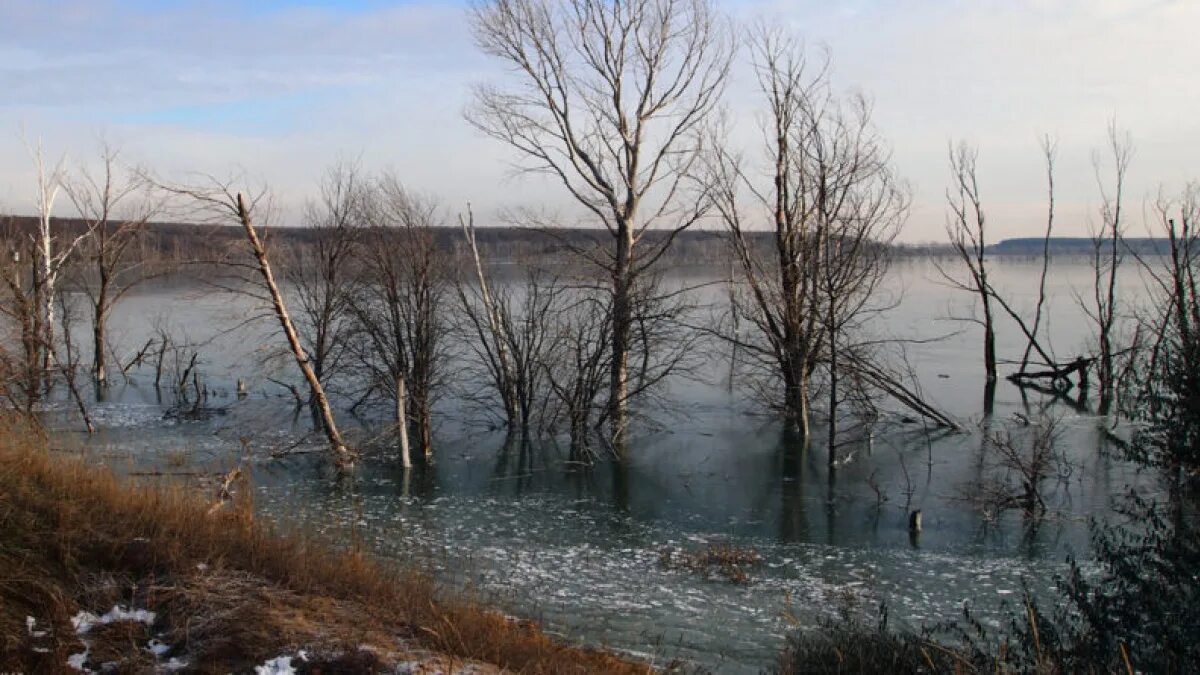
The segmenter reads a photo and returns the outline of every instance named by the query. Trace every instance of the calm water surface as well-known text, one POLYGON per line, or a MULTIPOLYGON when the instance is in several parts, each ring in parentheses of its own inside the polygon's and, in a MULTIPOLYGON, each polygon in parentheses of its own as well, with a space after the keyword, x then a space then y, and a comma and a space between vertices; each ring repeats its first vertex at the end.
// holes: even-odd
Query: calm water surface
MULTIPOLYGON (((952 318, 970 315, 970 299, 935 282, 936 272, 926 263, 902 263, 890 275, 887 290, 901 303, 873 328, 881 336, 942 341, 909 343, 906 348, 925 395, 963 422, 966 433, 926 435, 918 425, 886 425, 852 448, 853 459, 830 474, 823 445, 802 448, 750 400, 729 391, 727 357, 714 355, 707 380, 670 383, 677 409, 637 435, 628 465, 574 469, 553 443, 507 448, 502 433, 448 420, 437 431, 437 464, 404 473, 392 457, 374 456, 348 478, 336 480, 319 452, 271 459, 270 450, 320 448, 296 441, 310 432, 310 419, 291 410, 290 395, 266 378, 292 379, 286 364, 261 347, 269 325, 230 330, 250 313, 240 300, 179 286, 143 290, 118 307, 113 338, 125 353, 135 351, 159 325, 200 344, 202 373, 225 413, 197 422, 163 418, 171 400, 160 400, 145 369, 128 384, 116 384, 94 408, 101 432, 91 439, 75 432, 67 409, 56 412, 57 445, 86 447, 93 457, 125 470, 224 471, 243 460, 252 461, 257 508, 268 516, 325 534, 337 543, 356 537, 381 556, 430 565, 448 586, 478 593, 511 613, 540 620, 546 628, 586 643, 604 645, 664 661, 681 658, 719 672, 756 672, 773 664, 787 631, 848 608, 869 613, 886 601, 892 621, 914 626, 957 617, 965 601, 991 618, 1002 600, 1018 598, 1023 579, 1040 592, 1050 589, 1068 551, 1087 552, 1087 517, 1105 513, 1110 497, 1143 478, 1104 447, 1096 418, 1077 406, 1051 405, 1073 466, 1069 479, 1052 487, 1050 516, 1033 525, 1016 513, 984 514, 964 500, 971 483, 992 469, 981 451, 981 425, 1003 430, 1014 413, 1033 416, 1044 401, 1001 381, 991 422, 982 422, 984 383, 978 327, 952 318), (735 585, 661 567, 662 549, 695 549, 716 541, 757 549, 765 559, 749 584, 735 585), (914 540, 906 527, 907 512, 923 510, 925 531, 914 540), (240 401, 230 395, 239 376, 251 382, 252 396, 240 401)), ((1089 283, 1086 266, 1057 262, 1050 287, 1050 334, 1059 359, 1072 357, 1086 349, 1089 330, 1075 298, 1089 283)), ((1017 306, 1030 310, 1035 299, 1038 266, 1010 263, 997 267, 995 277, 1017 306)), ((1018 359, 1024 344, 1006 322, 999 334, 1002 358, 1018 359)), ((369 419, 351 421, 360 440, 376 433, 379 425, 369 419)), ((447 419, 464 414, 452 400, 444 402, 447 419)), ((1141 283, 1130 273, 1127 289, 1141 283)))

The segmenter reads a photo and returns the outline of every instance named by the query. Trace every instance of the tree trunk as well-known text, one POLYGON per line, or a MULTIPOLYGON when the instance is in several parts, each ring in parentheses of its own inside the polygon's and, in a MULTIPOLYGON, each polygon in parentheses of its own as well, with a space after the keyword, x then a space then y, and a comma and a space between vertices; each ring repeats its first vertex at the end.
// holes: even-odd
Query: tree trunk
POLYGON ((838 351, 833 341, 834 333, 831 329, 830 343, 829 347, 830 351, 829 373, 830 371, 829 390, 828 419, 828 464, 831 468, 835 465, 837 444, 836 442, 838 430, 837 419, 838 395, 838 351))
POLYGON ((406 407, 408 401, 405 378, 401 375, 396 378, 396 415, 397 431, 400 442, 402 466, 406 469, 412 468, 409 441, 407 412, 406 407))
POLYGON ((797 354, 793 352, 785 366, 785 418, 795 427, 793 428, 807 440, 810 432, 809 407, 805 359, 797 354))
POLYGON ((271 296, 275 313, 284 331, 296 361, 309 385, 313 391, 320 411, 325 433, 338 466, 343 467, 351 466, 354 461, 354 453, 345 445, 337 428, 332 411, 322 386, 315 374, 305 353, 294 325, 288 313, 281 293, 276 283, 264 248, 253 226, 250 215, 245 206, 243 196, 239 193, 237 197, 237 213, 246 233, 258 263, 259 270, 271 296))
POLYGON ((499 310, 490 288, 477 245, 474 229, 473 214, 466 221, 460 217, 460 222, 471 250, 482 302, 487 313, 488 329, 495 346, 497 360, 500 373, 500 393, 505 411, 507 425, 511 431, 520 421, 522 434, 528 436, 528 411, 524 410, 518 391, 517 376, 510 357, 507 339, 502 326, 499 310))
POLYGON ((101 386, 107 383, 106 373, 107 369, 106 359, 107 347, 106 342, 107 300, 106 296, 107 290, 102 283, 94 310, 93 325, 93 375, 96 383, 101 386))
POLYGON ((418 407, 418 431, 421 445, 427 461, 431 461, 433 456, 432 435, 432 413, 427 399, 423 397, 419 402, 418 407))
POLYGON ((984 354, 986 375, 988 381, 995 381, 997 377, 996 354, 995 336, 992 313, 988 295, 990 291, 985 288, 981 290, 983 306, 984 322, 984 354))
POLYGON ((40 286, 42 307, 41 308, 43 325, 42 366, 43 372, 48 376, 52 362, 52 350, 54 343, 54 311, 55 289, 56 282, 53 263, 50 224, 50 216, 48 210, 44 210, 41 216, 39 239, 41 273, 41 281, 40 286))
POLYGON ((619 229, 618 253, 614 276, 612 322, 612 347, 610 381, 609 411, 613 445, 619 456, 624 456, 626 449, 628 418, 628 361, 632 328, 632 307, 633 279, 632 258, 634 242, 632 230, 628 222, 623 222, 619 229))

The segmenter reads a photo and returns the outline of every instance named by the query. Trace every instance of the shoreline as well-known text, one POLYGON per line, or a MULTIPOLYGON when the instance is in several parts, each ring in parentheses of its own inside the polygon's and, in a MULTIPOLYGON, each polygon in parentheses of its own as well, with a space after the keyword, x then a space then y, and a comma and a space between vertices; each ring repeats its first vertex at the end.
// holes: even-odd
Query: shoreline
POLYGON ((421 572, 384 566, 357 550, 337 551, 255 520, 251 503, 237 497, 214 504, 179 486, 151 486, 117 478, 111 471, 47 453, 45 435, 22 422, 5 420, 0 435, 0 670, 22 672, 89 672, 115 668, 122 672, 407 672, 648 673, 656 668, 607 651, 565 645, 530 622, 518 621, 477 603, 444 597, 434 582, 421 572))

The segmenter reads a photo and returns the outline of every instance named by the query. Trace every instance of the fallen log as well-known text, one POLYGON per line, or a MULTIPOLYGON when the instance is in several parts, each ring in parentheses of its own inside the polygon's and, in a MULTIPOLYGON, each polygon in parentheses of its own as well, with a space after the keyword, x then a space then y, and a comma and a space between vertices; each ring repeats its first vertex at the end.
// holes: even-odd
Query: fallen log
POLYGON ((1019 386, 1023 386, 1039 380, 1048 380, 1055 384, 1066 383, 1068 389, 1072 386, 1069 377, 1074 374, 1078 374, 1080 388, 1086 388, 1088 384, 1087 371, 1095 360, 1094 358, 1077 357, 1074 361, 1066 364, 1054 364, 1048 370, 1016 372, 1007 376, 1008 380, 1019 386))

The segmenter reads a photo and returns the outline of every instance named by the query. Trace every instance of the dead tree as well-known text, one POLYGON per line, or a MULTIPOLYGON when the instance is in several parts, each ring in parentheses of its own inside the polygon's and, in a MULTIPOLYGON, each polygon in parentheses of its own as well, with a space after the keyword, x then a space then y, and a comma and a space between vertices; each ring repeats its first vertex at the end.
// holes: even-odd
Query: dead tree
MULTIPOLYGON (((1200 261, 1200 182, 1187 184, 1178 196, 1159 195, 1154 207, 1159 235, 1166 237, 1168 249, 1163 256, 1138 257, 1139 264, 1147 280, 1150 302, 1136 317, 1142 333, 1154 337, 1131 355, 1139 376, 1128 382, 1129 399, 1137 404, 1129 413, 1138 418, 1165 420, 1183 419, 1200 409, 1200 373, 1195 365, 1200 359, 1200 261)), ((1175 430, 1173 442, 1148 444, 1156 456, 1148 458, 1173 472, 1175 481, 1200 465, 1200 446, 1190 425, 1183 424, 1175 430)))
POLYGON ((465 218, 460 214, 459 218, 475 275, 476 286, 465 284, 461 274, 456 280, 456 287, 463 311, 477 339, 475 352, 482 360, 503 406, 506 424, 510 430, 517 428, 522 418, 527 418, 521 409, 521 397, 518 390, 518 377, 510 350, 510 338, 505 328, 512 325, 511 317, 507 322, 502 314, 510 308, 493 293, 492 286, 476 242, 473 213, 469 209, 465 218))
POLYGON ((1055 208, 1054 175, 1055 147, 1050 139, 1044 138, 1042 144, 1048 187, 1048 205, 1046 227, 1043 239, 1039 292, 1032 321, 1027 320, 989 280, 985 220, 977 175, 977 150, 962 143, 951 151, 951 163, 954 185, 948 195, 953 216, 947 227, 954 249, 967 268, 967 281, 962 280, 939 266, 939 272, 953 287, 976 295, 982 308, 983 318, 977 321, 984 327, 984 356, 988 382, 985 411, 990 413, 997 359, 994 330, 997 307, 1015 323, 1025 338, 1025 344, 1017 373, 1008 376, 1009 380, 1020 385, 1048 378, 1055 387, 1065 382, 1070 375, 1078 374, 1084 383, 1090 360, 1080 359, 1066 363, 1059 363, 1048 345, 1044 345, 1040 335, 1046 300, 1046 287, 1050 258, 1050 241, 1053 233, 1055 208), (1031 359, 1035 353, 1044 370, 1030 371, 1031 359))
POLYGON ((53 360, 67 387, 71 398, 80 414, 84 426, 88 434, 94 434, 96 429, 84 398, 78 386, 77 378, 79 367, 77 355, 78 351, 75 344, 72 327, 74 323, 75 310, 67 295, 60 293, 58 297, 61 313, 60 319, 62 351, 54 349, 53 360))
POLYGON ((1046 284, 1050 260, 1050 243, 1053 233, 1055 213, 1055 179, 1054 174, 1057 145, 1049 136, 1044 136, 1041 143, 1046 168, 1047 182, 1047 220, 1045 233, 1043 238, 1042 263, 1040 273, 1038 298, 1031 330, 1027 331, 1027 342, 1021 360, 1020 373, 1024 373, 1028 367, 1032 350, 1036 347, 1040 353, 1042 351, 1038 339, 1042 325, 1042 321, 1046 298, 1046 284))
MULTIPOLYGON (((283 277, 295 302, 294 322, 315 377, 328 392, 335 378, 342 374, 348 360, 348 347, 353 328, 349 295, 354 281, 354 254, 355 238, 361 227, 365 186, 356 165, 342 164, 329 169, 321 184, 318 200, 307 204, 304 211, 305 237, 293 246, 284 259, 283 277)), ((308 400, 314 419, 322 424, 315 391, 310 387, 308 400)))
POLYGON ((80 270, 81 284, 91 304, 93 354, 92 375, 97 385, 107 384, 109 346, 107 339, 107 323, 113 309, 126 293, 153 274, 145 267, 146 261, 130 261, 131 245, 137 241, 155 210, 149 202, 130 203, 146 188, 145 180, 135 172, 123 177, 118 167, 119 151, 105 144, 100 151, 101 169, 97 176, 85 168, 80 168, 72 179, 63 182, 66 193, 84 223, 87 237, 81 249, 86 265, 80 270))
POLYGON ((14 334, 5 336, 4 345, 20 344, 20 351, 4 349, 4 388, 6 397, 11 406, 31 416, 45 395, 44 361, 46 333, 43 329, 44 311, 36 281, 39 274, 37 263, 37 241, 15 227, 10 219, 6 219, 4 259, 0 262, 3 284, 3 295, 0 301, 0 311, 6 319, 4 329, 14 334))
POLYGON ((1108 415, 1113 405, 1116 392, 1117 352, 1115 329, 1118 310, 1117 291, 1119 268, 1123 261, 1123 240, 1125 229, 1125 215, 1123 211, 1124 182, 1133 151, 1132 142, 1128 134, 1120 131, 1114 124, 1110 124, 1108 132, 1108 148, 1112 159, 1113 183, 1109 187, 1101 175, 1102 168, 1099 154, 1094 159, 1096 178, 1102 199, 1099 228, 1092 235, 1092 251, 1093 281, 1090 302, 1084 303, 1084 311, 1095 325, 1097 348, 1096 358, 1098 386, 1100 395, 1098 413, 1108 415))
POLYGON ((159 186, 172 193, 191 201, 209 221, 228 223, 233 222, 240 226, 246 236, 254 261, 248 265, 229 260, 222 263, 242 269, 251 268, 258 274, 260 284, 271 307, 271 312, 281 327, 294 360, 313 393, 321 418, 321 426, 337 466, 344 469, 353 466, 357 454, 347 446, 338 430, 331 406, 321 382, 316 376, 287 307, 269 260, 266 245, 260 237, 254 222, 255 215, 270 212, 261 194, 248 201, 241 192, 234 191, 229 184, 212 179, 212 186, 198 187, 159 186))
POLYGON ((962 142, 949 150, 953 186, 946 194, 952 213, 946 229, 953 248, 966 267, 968 279, 964 282, 945 272, 941 273, 954 287, 976 295, 983 317, 976 320, 983 328, 983 354, 986 377, 990 383, 997 378, 997 364, 994 317, 987 264, 986 218, 982 206, 976 171, 978 151, 962 142))
POLYGON ((603 223, 612 239, 609 249, 602 257, 577 250, 582 259, 601 268, 613 300, 607 421, 617 449, 623 449, 631 395, 630 364, 635 329, 634 299, 643 276, 651 270, 679 233, 695 224, 707 211, 706 199, 688 193, 689 175, 703 151, 701 129, 716 108, 730 65, 731 39, 708 0, 637 0, 615 3, 598 0, 488 0, 471 12, 475 38, 482 51, 510 65, 516 76, 503 86, 479 85, 467 119, 479 129, 515 149, 527 162, 522 169, 552 175, 591 218, 603 223), (652 228, 667 230, 668 234, 646 242, 645 233, 652 228))
POLYGON ((568 293, 557 277, 532 265, 524 271, 523 283, 509 288, 495 282, 476 244, 473 216, 469 212, 465 218, 460 217, 474 273, 474 284, 461 277, 456 279, 456 287, 465 320, 470 347, 482 365, 489 387, 500 400, 509 432, 530 438, 534 421, 546 424, 545 410, 548 393, 544 375, 554 344, 554 333, 563 297, 568 293))
POLYGON ((47 380, 45 386, 49 388, 55 341, 55 305, 57 301, 58 279, 66 264, 81 241, 86 237, 86 233, 80 234, 64 245, 60 245, 52 230, 52 212, 62 185, 63 173, 61 160, 53 169, 47 171, 42 147, 40 143, 30 151, 36 168, 37 184, 36 204, 38 213, 38 227, 35 237, 36 272, 32 280, 32 290, 38 304, 40 313, 39 320, 42 369, 47 380))
MULTIPOLYGON (((386 175, 375 182, 364 201, 364 228, 355 251, 362 275, 351 296, 350 305, 356 322, 358 358, 373 392, 393 403, 403 455, 408 445, 409 432, 415 430, 418 447, 429 460, 433 453, 433 406, 444 386, 443 373, 448 326, 446 301, 451 264, 434 240, 433 228, 440 222, 438 203, 410 192, 393 176, 386 175)), ((411 465, 411 458, 401 456, 406 466, 411 465)))
POLYGON ((354 454, 345 444, 337 428, 331 407, 321 383, 313 370, 288 312, 281 292, 276 282, 268 259, 266 250, 258 236, 253 224, 251 211, 247 206, 242 194, 238 193, 236 197, 236 214, 246 234, 263 278, 263 282, 273 301, 273 307, 297 363, 309 385, 320 413, 324 431, 339 467, 348 467, 354 464, 354 454))
POLYGON ((756 340, 725 336, 739 344, 782 389, 782 410, 791 424, 806 437, 810 434, 810 386, 820 376, 828 394, 826 410, 831 451, 836 445, 838 406, 848 399, 839 388, 844 378, 867 383, 858 371, 867 360, 854 343, 866 316, 877 310, 874 295, 887 270, 887 247, 903 221, 909 199, 891 167, 889 154, 871 123, 870 106, 861 95, 843 99, 833 93, 827 77, 827 62, 811 69, 800 43, 764 26, 751 39, 754 67, 769 111, 765 131, 770 183, 759 184, 757 171, 747 170, 738 156, 720 151, 714 165, 712 190, 717 210, 728 228, 745 287, 736 311, 755 328, 756 340), (755 215, 767 221, 772 232, 771 251, 755 250, 755 215), (750 193, 749 207, 741 202, 744 193, 750 193))
POLYGON ((546 378, 557 404, 554 414, 555 421, 562 421, 568 428, 571 461, 590 464, 594 453, 589 440, 597 423, 601 399, 607 382, 611 341, 607 332, 611 329, 611 295, 587 284, 571 289, 558 310, 553 342, 546 360, 546 378))

